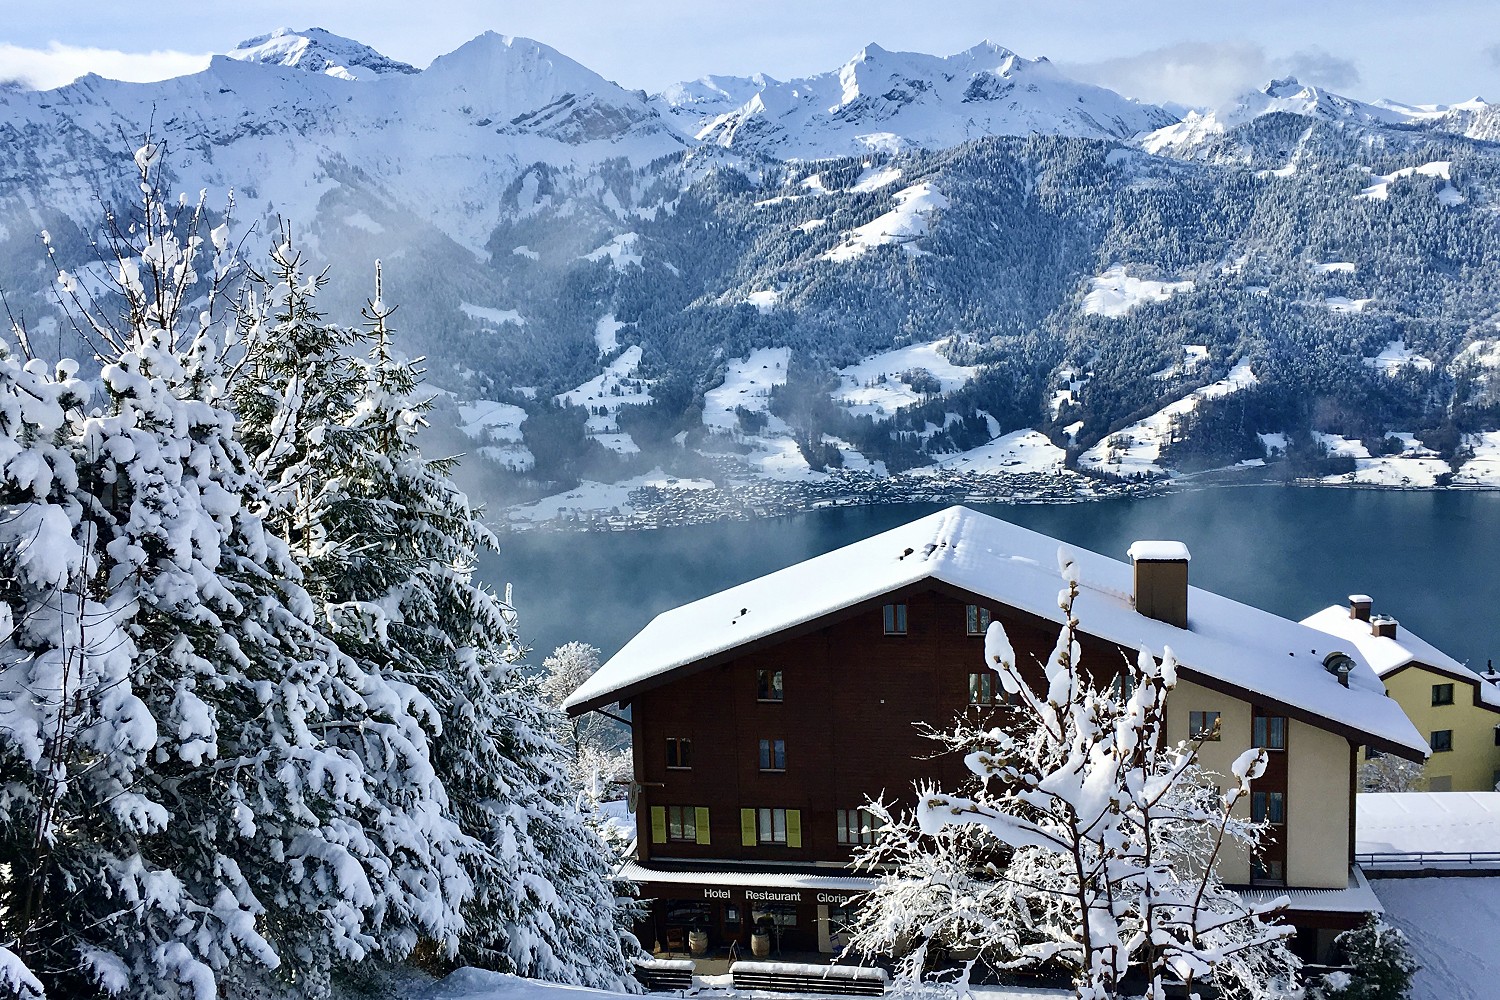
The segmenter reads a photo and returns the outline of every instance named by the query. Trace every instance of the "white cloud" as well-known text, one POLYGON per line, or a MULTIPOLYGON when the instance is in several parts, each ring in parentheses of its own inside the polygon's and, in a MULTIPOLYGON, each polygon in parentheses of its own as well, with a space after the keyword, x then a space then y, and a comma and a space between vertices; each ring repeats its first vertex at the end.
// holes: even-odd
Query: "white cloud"
POLYGON ((26 86, 42 90, 62 86, 90 72, 112 79, 135 82, 150 82, 197 72, 207 67, 211 55, 168 50, 133 52, 66 45, 54 41, 43 49, 0 43, 0 80, 20 82, 26 86))
POLYGON ((1183 42, 1134 55, 1077 63, 1059 62, 1059 68, 1080 79, 1113 89, 1126 96, 1152 102, 1214 107, 1231 102, 1248 90, 1259 88, 1275 77, 1295 76, 1304 83, 1344 89, 1359 83, 1360 74, 1352 62, 1317 48, 1299 51, 1288 56, 1272 57, 1258 44, 1243 42, 1183 42))

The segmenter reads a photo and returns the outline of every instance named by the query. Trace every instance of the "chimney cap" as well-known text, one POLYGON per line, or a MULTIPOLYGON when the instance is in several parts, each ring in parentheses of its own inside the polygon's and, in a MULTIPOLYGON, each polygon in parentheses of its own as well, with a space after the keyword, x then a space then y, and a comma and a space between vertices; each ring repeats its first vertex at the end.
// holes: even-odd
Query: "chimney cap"
POLYGON ((1371 596, 1363 594, 1352 594, 1347 598, 1351 604, 1373 604, 1373 600, 1371 596))
POLYGON ((1166 562, 1175 561, 1186 562, 1190 560, 1190 553, 1185 543, 1179 541, 1159 540, 1137 540, 1131 544, 1127 552, 1128 557, 1134 562, 1166 562))

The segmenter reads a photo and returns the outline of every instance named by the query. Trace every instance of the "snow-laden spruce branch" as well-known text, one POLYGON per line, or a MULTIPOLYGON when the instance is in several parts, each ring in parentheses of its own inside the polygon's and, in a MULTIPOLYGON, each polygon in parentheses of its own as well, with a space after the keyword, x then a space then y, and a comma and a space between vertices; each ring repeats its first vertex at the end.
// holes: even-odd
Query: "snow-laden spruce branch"
POLYGON ((995 726, 966 720, 949 733, 934 734, 951 752, 962 753, 973 786, 965 795, 922 786, 914 815, 897 817, 884 802, 872 806, 885 825, 880 839, 859 856, 862 867, 882 873, 853 931, 851 949, 863 953, 901 952, 904 981, 919 986, 943 965, 942 956, 966 962, 952 973, 962 985, 978 959, 1000 970, 1051 967, 1070 970, 1079 1000, 1112 1000, 1125 994, 1127 977, 1150 1000, 1162 1000, 1168 983, 1210 983, 1229 994, 1253 998, 1279 997, 1298 967, 1284 943, 1293 929, 1272 922, 1285 899, 1252 905, 1222 885, 1217 868, 1228 849, 1254 851, 1261 828, 1235 814, 1266 767, 1266 751, 1249 748, 1234 761, 1221 789, 1197 764, 1201 740, 1168 741, 1166 700, 1177 683, 1177 665, 1169 648, 1156 657, 1146 647, 1117 670, 1094 676, 1081 667, 1080 623, 1073 613, 1080 586, 1076 564, 1060 549, 1062 629, 1034 688, 999 620, 988 626, 983 657, 1007 696, 995 726))

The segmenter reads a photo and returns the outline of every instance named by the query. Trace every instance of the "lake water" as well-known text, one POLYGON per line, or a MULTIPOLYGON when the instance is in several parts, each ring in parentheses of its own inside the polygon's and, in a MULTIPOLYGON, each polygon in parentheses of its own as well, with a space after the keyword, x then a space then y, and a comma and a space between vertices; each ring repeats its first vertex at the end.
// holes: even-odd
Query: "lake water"
MULTIPOLYGON (((1500 649, 1500 493, 1451 491, 1415 492, 1265 486, 1209 489, 1148 498, 1063 505, 973 505, 985 512, 1122 560, 1131 541, 1148 537, 1186 541, 1192 553, 1191 583, 1296 620, 1345 599, 1349 593, 1370 593, 1377 613, 1391 614, 1423 638, 1481 670, 1500 649)), ((575 639, 591 643, 610 656, 659 612, 893 527, 939 509, 934 504, 891 504, 825 509, 783 518, 631 532, 595 533, 536 531, 502 536, 502 551, 483 560, 480 575, 499 591, 512 582, 524 640, 534 649, 529 662, 538 663, 556 646, 575 639)))

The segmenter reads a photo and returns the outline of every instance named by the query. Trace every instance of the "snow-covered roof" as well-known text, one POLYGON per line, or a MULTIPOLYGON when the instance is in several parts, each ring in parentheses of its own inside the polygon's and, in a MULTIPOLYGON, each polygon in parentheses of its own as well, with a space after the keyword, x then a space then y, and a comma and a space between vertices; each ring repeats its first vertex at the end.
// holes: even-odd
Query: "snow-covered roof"
POLYGON ((1500 851, 1500 792, 1406 792, 1402 793, 1363 793, 1358 796, 1356 812, 1356 853, 1394 855, 1444 854, 1500 851))
MULTIPOLYGON (((564 707, 575 715, 655 685, 673 671, 908 586, 936 581, 1060 624, 1058 540, 970 509, 958 505, 658 615, 567 700, 564 707)), ((1261 701, 1280 704, 1320 726, 1364 734, 1372 745, 1410 755, 1426 755, 1427 745, 1357 651, 1347 689, 1323 667, 1323 659, 1335 648, 1324 633, 1207 591, 1190 587, 1187 629, 1139 615, 1132 606, 1132 569, 1127 563, 1085 550, 1063 545, 1077 564, 1081 590, 1074 610, 1086 633, 1133 648, 1143 644, 1159 655, 1169 645, 1187 675, 1257 695, 1261 701)))
POLYGON ((1358 868, 1351 868, 1347 886, 1342 889, 1267 887, 1246 887, 1233 890, 1246 902, 1253 905, 1271 902, 1283 896, 1287 899, 1286 911, 1334 913, 1382 913, 1383 908, 1364 875, 1358 868))
MULTIPOLYGON (((1500 688, 1482 679, 1479 675, 1398 623, 1395 637, 1376 636, 1372 631, 1372 623, 1351 617, 1347 606, 1333 605, 1302 620, 1302 624, 1336 637, 1352 645, 1381 678, 1385 677, 1402 667, 1417 663, 1459 680, 1477 684, 1481 703, 1500 710, 1500 688)), ((1396 620, 1376 615, 1388 623, 1396 620)))
POLYGON ((755 871, 728 867, 696 864, 661 868, 645 865, 631 859, 620 868, 618 876, 632 882, 658 884, 679 884, 693 886, 712 885, 821 892, 866 892, 877 884, 876 878, 842 874, 842 869, 834 869, 827 874, 810 871, 755 871))

